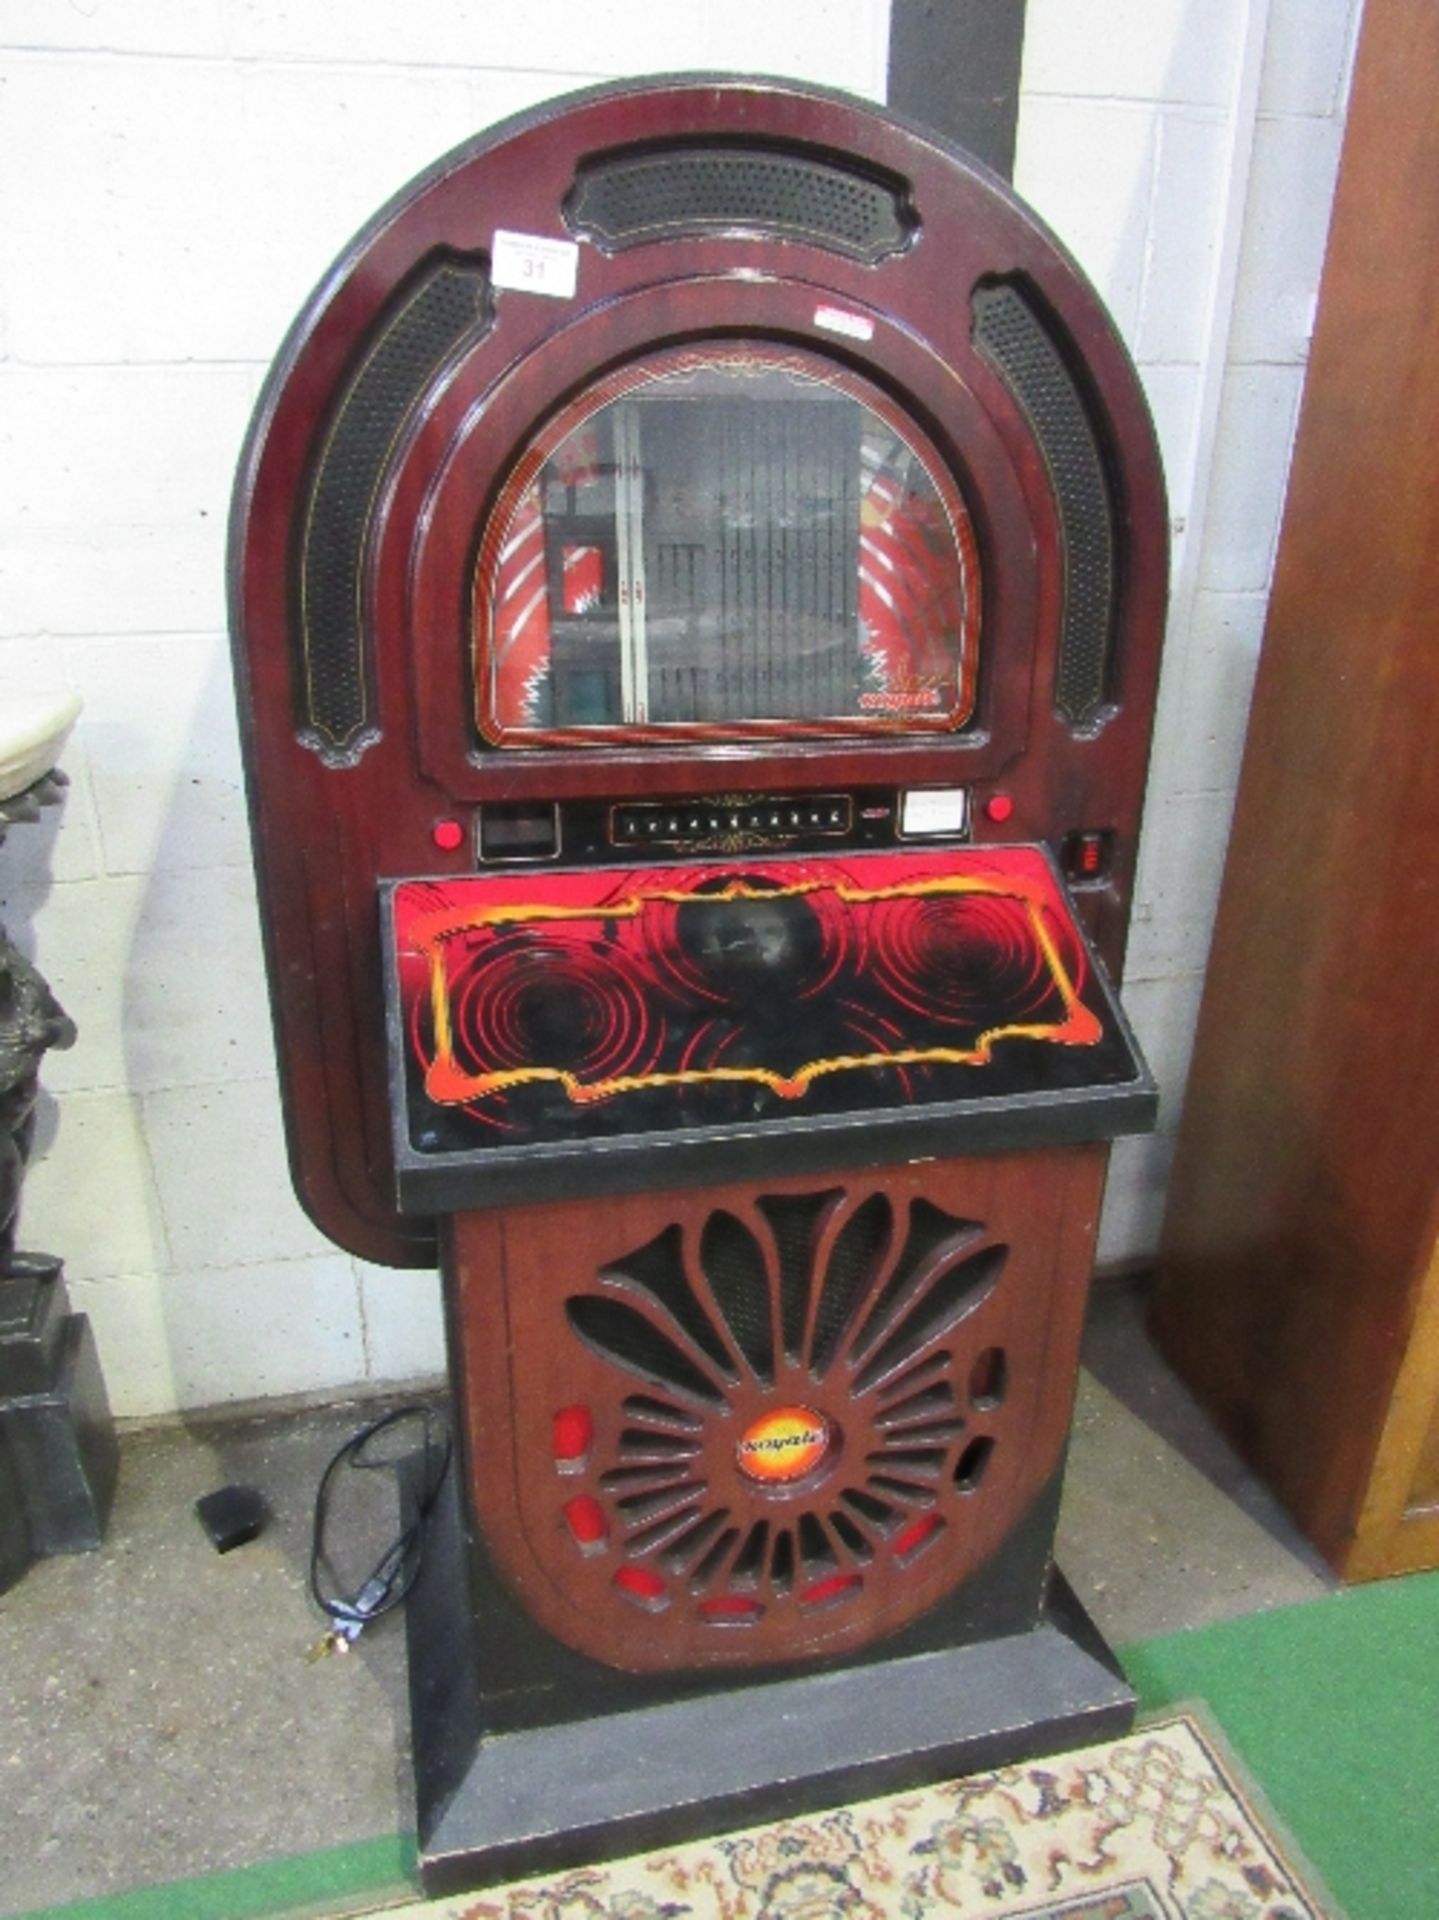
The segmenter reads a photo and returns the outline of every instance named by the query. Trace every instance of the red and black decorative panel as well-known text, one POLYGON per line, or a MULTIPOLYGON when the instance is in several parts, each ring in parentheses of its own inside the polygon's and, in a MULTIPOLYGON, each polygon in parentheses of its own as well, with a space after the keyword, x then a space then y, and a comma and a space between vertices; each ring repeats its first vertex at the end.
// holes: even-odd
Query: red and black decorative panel
POLYGON ((1083 1263, 1057 1243, 1069 1211, 1095 1203, 1101 1151, 1083 1148, 874 1178, 753 1185, 707 1195, 508 1214, 497 1239, 484 1215, 456 1221, 455 1256, 466 1320, 465 1390, 479 1518, 504 1573, 559 1638, 603 1661, 635 1669, 760 1663, 840 1650, 896 1629, 933 1605, 995 1552, 1056 1466, 1065 1426, 1083 1263))
POLYGON ((449 1181, 463 1171, 471 1205, 494 1189, 512 1199, 561 1153, 646 1154, 675 1141, 703 1149, 709 1178, 731 1171, 725 1136, 823 1129, 831 1149, 845 1132, 861 1149, 884 1118, 906 1128, 944 1126, 952 1149, 960 1111, 981 1131, 986 1112, 1040 1110, 1047 1132, 1056 1100, 1082 1116, 1091 1131, 1132 1130, 1153 1093, 1046 855, 1033 848, 692 863, 400 883, 388 895, 393 1030, 403 1087, 396 1146, 410 1196, 434 1194, 427 1168, 449 1181))

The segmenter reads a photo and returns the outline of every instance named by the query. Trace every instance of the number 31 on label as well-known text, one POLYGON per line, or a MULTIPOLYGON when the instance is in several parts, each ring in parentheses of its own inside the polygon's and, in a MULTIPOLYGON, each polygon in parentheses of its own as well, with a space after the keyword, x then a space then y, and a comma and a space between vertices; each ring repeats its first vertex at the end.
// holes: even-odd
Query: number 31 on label
POLYGON ((491 268, 492 281, 494 288, 528 292, 560 299, 573 299, 576 291, 579 248, 578 243, 498 229, 494 233, 491 268))

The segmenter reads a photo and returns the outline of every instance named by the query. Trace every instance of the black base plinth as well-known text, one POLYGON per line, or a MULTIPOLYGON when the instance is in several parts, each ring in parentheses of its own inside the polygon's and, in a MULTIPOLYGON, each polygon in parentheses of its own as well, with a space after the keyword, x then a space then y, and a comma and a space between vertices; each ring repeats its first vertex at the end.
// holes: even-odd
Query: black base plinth
POLYGON ((36 1556, 31 1539, 28 1519, 22 1501, 19 1481, 2 1445, 0 1445, 0 1595, 17 1582, 36 1556))
POLYGON ((1136 1701, 1110 1652, 1057 1571, 1051 1575, 1040 1617, 1022 1631, 758 1682, 737 1673, 725 1687, 655 1701, 652 1689, 636 1689, 641 1705, 598 1712, 576 1699, 572 1713, 498 1727, 486 1707, 483 1662, 502 1657, 472 1610, 460 1500, 452 1489, 436 1510, 427 1536, 425 1573, 409 1603, 407 1621, 422 1884, 429 1895, 447 1894, 624 1855, 945 1779, 1117 1736, 1132 1724, 1136 1701))
MULTIPOLYGON (((0 1279, 0 1446, 5 1478, 24 1517, 29 1557, 92 1550, 101 1544, 117 1475, 118 1451, 91 1326, 83 1314, 71 1313, 57 1262, 48 1271, 0 1279)), ((9 1556, 17 1577, 23 1567, 13 1551, 9 1556)))

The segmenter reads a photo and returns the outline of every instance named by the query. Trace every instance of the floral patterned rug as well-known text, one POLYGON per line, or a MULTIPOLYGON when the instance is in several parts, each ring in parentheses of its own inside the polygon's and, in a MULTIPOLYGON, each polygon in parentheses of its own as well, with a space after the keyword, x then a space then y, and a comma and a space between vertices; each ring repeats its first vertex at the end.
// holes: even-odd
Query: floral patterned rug
POLYGON ((1343 1920, 1334 1905, 1311 1890, 1279 1845, 1231 1761, 1193 1715, 1158 1719, 1121 1739, 1052 1758, 543 1879, 385 1910, 385 1920, 923 1920, 983 1916, 988 1920, 1343 1920))

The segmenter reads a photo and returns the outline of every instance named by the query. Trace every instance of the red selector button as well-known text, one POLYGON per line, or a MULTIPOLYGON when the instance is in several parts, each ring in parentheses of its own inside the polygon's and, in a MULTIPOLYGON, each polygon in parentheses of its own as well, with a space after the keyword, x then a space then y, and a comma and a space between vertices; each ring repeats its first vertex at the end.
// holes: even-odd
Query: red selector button
POLYGON ((442 819, 435 823, 431 831, 431 837, 434 845, 442 851, 451 852, 461 847, 465 839, 465 829, 460 821, 453 819, 442 819))
POLYGON ((1002 793, 995 793, 985 802, 984 809, 987 819, 996 824, 1002 824, 1012 818, 1015 803, 1009 795, 1002 793))

